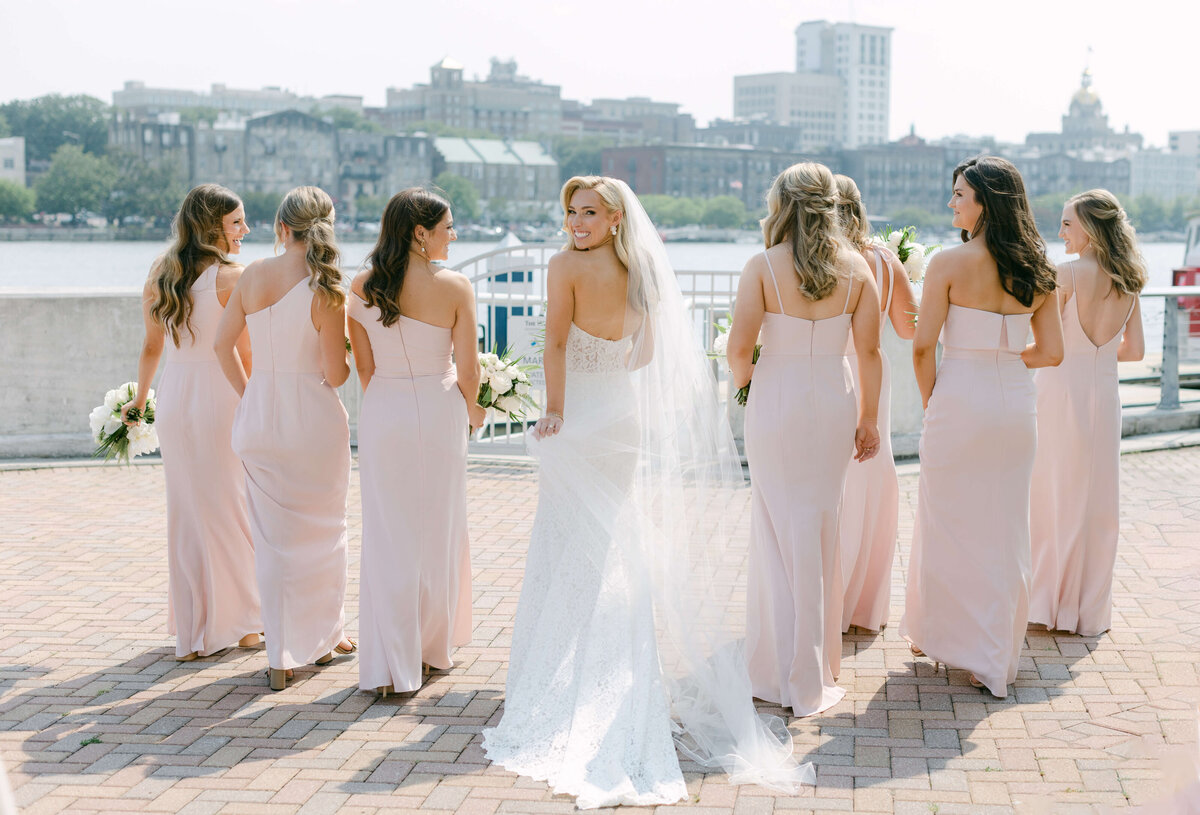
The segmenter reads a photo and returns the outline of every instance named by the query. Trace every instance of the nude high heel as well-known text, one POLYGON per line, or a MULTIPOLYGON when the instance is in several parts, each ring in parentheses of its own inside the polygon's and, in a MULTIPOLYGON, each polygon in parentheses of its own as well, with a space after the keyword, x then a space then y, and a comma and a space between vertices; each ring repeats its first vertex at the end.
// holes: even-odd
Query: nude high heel
POLYGON ((287 673, 286 669, 268 668, 268 676, 270 689, 274 691, 279 691, 285 689, 287 680, 287 673))
MULTIPOLYGON (((922 650, 916 646, 910 643, 910 650, 913 656, 918 657, 922 657, 926 656, 922 650)), ((940 662, 936 660, 933 661, 935 674, 939 671, 940 666, 940 662)))
POLYGON ((317 659, 314 664, 321 666, 326 665, 332 662, 335 657, 333 650, 325 655, 317 659))

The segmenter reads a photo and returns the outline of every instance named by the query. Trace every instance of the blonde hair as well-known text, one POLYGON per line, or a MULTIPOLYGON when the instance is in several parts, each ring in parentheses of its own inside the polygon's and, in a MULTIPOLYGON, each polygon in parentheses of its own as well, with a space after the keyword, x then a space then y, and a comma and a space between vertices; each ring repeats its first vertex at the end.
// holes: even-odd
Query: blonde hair
POLYGON ((339 264, 340 255, 335 241, 333 201, 326 192, 316 186, 302 186, 289 191, 279 206, 274 223, 277 247, 282 240, 281 225, 286 225, 297 239, 307 244, 306 261, 310 274, 310 286, 330 307, 341 308, 346 301, 339 264))
POLYGON ((229 264, 228 247, 223 245, 223 219, 242 203, 230 189, 214 184, 202 184, 189 191, 172 221, 172 237, 168 250, 155 262, 153 278, 153 300, 150 310, 151 319, 167 333, 176 347, 180 346, 182 328, 194 336, 190 322, 193 306, 190 290, 202 272, 214 263, 229 264))
POLYGON ((567 235, 567 242, 563 248, 568 251, 581 251, 575 246, 574 237, 568 223, 568 212, 573 195, 580 190, 593 190, 598 194, 609 213, 620 213, 622 217, 616 226, 616 233, 613 237, 614 250, 619 260, 630 274, 629 303, 636 310, 644 314, 658 298, 649 290, 647 281, 653 279, 641 267, 642 263, 649 262, 649 257, 635 245, 630 230, 625 224, 626 215, 624 195, 633 196, 632 190, 621 180, 603 176, 577 176, 569 179, 562 188, 560 197, 563 210, 563 228, 567 235))
POLYGON ((1072 196, 1065 204, 1072 206, 1081 227, 1087 235, 1100 267, 1112 280, 1115 287, 1123 294, 1137 294, 1145 287, 1148 277, 1145 263, 1137 246, 1135 231, 1125 211, 1111 192, 1103 189, 1094 189, 1072 196))
POLYGON ((837 217, 844 236, 855 248, 861 251, 867 248, 870 239, 869 222, 859 189, 853 179, 845 175, 834 175, 837 195, 837 217))
POLYGON ((810 301, 819 301, 832 294, 838 283, 838 254, 842 243, 836 215, 837 203, 836 189, 833 174, 826 166, 816 163, 807 162, 796 164, 783 171, 775 180, 767 196, 768 214, 761 222, 766 249, 791 240, 794 269, 799 280, 799 291, 810 301))

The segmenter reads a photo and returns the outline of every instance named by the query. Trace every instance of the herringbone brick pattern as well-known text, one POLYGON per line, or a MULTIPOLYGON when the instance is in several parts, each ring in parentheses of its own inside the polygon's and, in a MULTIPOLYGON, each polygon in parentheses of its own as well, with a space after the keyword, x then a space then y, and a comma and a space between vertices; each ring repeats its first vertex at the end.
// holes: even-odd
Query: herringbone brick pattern
MULTIPOLYGON (((436 674, 419 693, 381 700, 358 690, 354 656, 306 670, 282 693, 267 690, 262 649, 237 649, 192 663, 176 664, 165 626, 164 493, 160 466, 68 467, 0 472, 0 751, 23 813, 178 812, 186 815, 453 812, 463 815, 573 811, 573 801, 489 764, 480 750, 480 730, 498 717, 527 536, 535 509, 536 474, 528 467, 473 464, 469 473, 476 631, 452 671, 436 674)), ((1200 682, 1200 448, 1124 456, 1122 537, 1117 568, 1114 630, 1104 637, 1084 638, 1031 628, 1015 693, 1001 702, 970 687, 961 671, 934 673, 928 660, 914 660, 897 632, 916 490, 915 475, 902 476, 901 548, 896 564, 892 625, 879 636, 853 632, 845 638, 841 681, 848 697, 824 716, 790 722, 798 754, 817 764, 818 784, 791 798, 752 786, 730 787, 722 775, 688 772, 692 798, 679 809, 696 813, 844 812, 885 813, 1082 813, 1146 802, 1165 792, 1159 752, 1171 745, 1195 744, 1200 682)), ((351 577, 347 608, 352 633, 357 616, 358 473, 351 492, 351 577)), ((748 522, 748 489, 733 508, 739 529, 748 522)))

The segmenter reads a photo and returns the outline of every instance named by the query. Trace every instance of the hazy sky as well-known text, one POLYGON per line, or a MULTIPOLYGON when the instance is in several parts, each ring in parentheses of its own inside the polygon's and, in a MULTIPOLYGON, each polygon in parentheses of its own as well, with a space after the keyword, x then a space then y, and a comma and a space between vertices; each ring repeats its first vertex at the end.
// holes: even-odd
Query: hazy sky
POLYGON ((1150 145, 1165 145, 1168 130, 1200 129, 1200 8, 1196 0, 1012 0, 1003 3, 960 0, 401 0, 247 0, 226 3, 165 0, 0 0, 0 102, 50 93, 87 93, 105 100, 129 78, 154 86, 207 90, 213 81, 250 89, 275 84, 302 94, 361 94, 368 105, 383 105, 386 89, 428 81, 429 67, 448 54, 466 65, 466 76, 487 74, 490 57, 516 58, 521 73, 561 87, 564 98, 645 96, 679 103, 701 123, 732 115, 732 77, 737 74, 794 70, 794 27, 804 20, 821 19, 893 26, 891 136, 896 139, 914 125, 918 134, 931 138, 960 133, 1020 141, 1028 131, 1057 131, 1091 47, 1093 81, 1112 125, 1141 131, 1150 145))

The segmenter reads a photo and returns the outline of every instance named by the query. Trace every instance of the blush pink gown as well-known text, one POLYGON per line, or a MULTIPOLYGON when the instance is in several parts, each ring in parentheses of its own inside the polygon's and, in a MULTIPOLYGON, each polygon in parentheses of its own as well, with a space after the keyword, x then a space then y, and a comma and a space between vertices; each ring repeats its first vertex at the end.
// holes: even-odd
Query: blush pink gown
MULTIPOLYGON (((845 351, 852 316, 844 311, 840 315, 815 321, 771 312, 764 314, 761 355, 755 369, 746 410, 745 441, 751 476, 752 506, 747 595, 748 599, 747 640, 748 664, 754 696, 791 708, 796 716, 815 715, 835 705, 846 693, 834 683, 840 669, 843 582, 838 555, 838 513, 847 465, 853 449, 858 410, 845 351)), ((778 284, 767 261, 778 297, 778 284)))
MULTIPOLYGON (((878 410, 879 452, 866 462, 849 461, 843 494, 839 528, 840 551, 844 588, 842 623, 843 632, 853 625, 876 632, 885 626, 889 617, 891 579, 898 525, 899 487, 891 441, 890 418, 891 383, 889 363, 881 348, 882 376, 878 410)), ((890 267, 883 264, 880 252, 875 251, 876 284, 882 289, 884 274, 891 274, 890 267)), ((854 384, 858 382, 857 356, 851 338, 846 351, 854 384)), ((884 306, 881 331, 886 329, 894 285, 888 287, 887 301, 884 306)))
POLYGON ((466 502, 468 416, 451 358, 451 330, 402 316, 390 327, 383 327, 378 309, 350 294, 350 316, 367 330, 376 368, 363 397, 358 426, 358 454, 363 511, 360 593, 360 688, 373 689, 390 685, 399 693, 422 687, 422 662, 437 668, 451 668, 453 648, 470 642, 472 628, 470 562, 466 502))
POLYGON ((1028 621, 1030 569, 1029 490, 1037 437, 1033 377, 1020 358, 1029 333, 1031 314, 1007 315, 950 304, 942 334, 943 355, 925 417, 921 441, 918 505, 900 633, 932 659, 971 672, 995 697, 1007 697, 1007 685, 1015 680, 1028 621))
MULTIPOLYGON (((1033 563, 1030 620, 1054 629, 1095 636, 1111 628, 1113 570, 1117 551, 1119 503, 1119 453, 1122 425, 1116 354, 1125 328, 1097 347, 1083 330, 1077 308, 1077 298, 1073 295, 1062 312, 1066 354, 1060 366, 1037 371, 1039 445, 1034 465, 1031 498, 1031 540, 1033 563)), ((1132 316, 1134 301, 1125 322, 1132 316)))
POLYGON ((233 430, 233 447, 242 460, 246 479, 269 666, 280 670, 308 664, 331 652, 344 635, 344 601, 347 579, 346 506, 351 462, 347 413, 335 389, 323 380, 317 332, 310 317, 313 294, 306 277, 272 306, 246 316, 253 354, 253 370, 237 412, 233 430))
POLYGON ((178 349, 168 338, 164 348, 164 367, 159 383, 155 424, 160 440, 167 495, 168 630, 176 636, 177 657, 195 652, 203 656, 236 645, 243 636, 263 631, 258 590, 255 580, 254 551, 247 512, 245 482, 240 462, 231 446, 232 425, 239 398, 226 381, 211 346, 223 311, 217 296, 215 264, 200 275, 191 288, 193 307, 190 319, 192 334, 184 329, 178 349))

